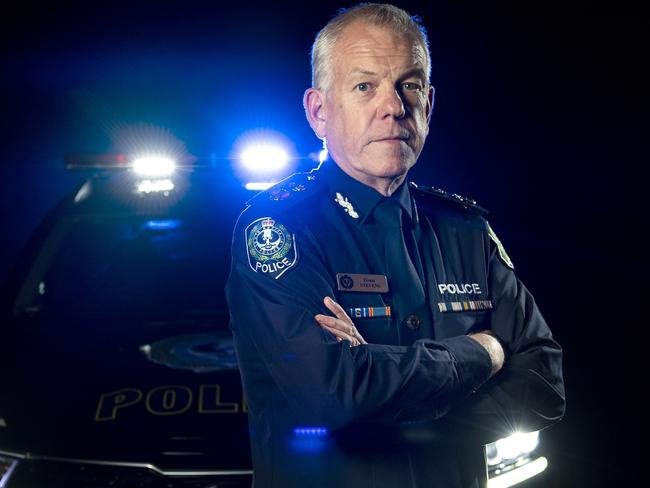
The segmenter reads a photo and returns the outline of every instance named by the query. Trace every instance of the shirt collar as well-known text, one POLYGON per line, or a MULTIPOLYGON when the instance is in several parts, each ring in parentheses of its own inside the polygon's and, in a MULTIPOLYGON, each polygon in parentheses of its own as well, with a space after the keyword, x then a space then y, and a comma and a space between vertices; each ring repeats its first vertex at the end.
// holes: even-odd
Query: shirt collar
POLYGON ((362 225, 378 203, 389 198, 397 201, 411 222, 413 221, 414 203, 411 198, 407 180, 389 197, 385 197, 374 189, 356 180, 348 175, 333 161, 327 161, 321 164, 320 169, 325 175, 328 185, 330 195, 353 219, 357 224, 362 225), (355 213, 358 217, 354 219, 355 213))

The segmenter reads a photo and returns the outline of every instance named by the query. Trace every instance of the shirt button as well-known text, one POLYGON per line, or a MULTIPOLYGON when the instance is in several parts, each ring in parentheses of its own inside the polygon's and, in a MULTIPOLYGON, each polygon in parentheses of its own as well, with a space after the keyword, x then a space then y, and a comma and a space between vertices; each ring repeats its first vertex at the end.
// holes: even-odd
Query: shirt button
POLYGON ((418 316, 414 315, 410 315, 404 322, 407 327, 412 330, 417 330, 420 326, 420 320, 418 316))

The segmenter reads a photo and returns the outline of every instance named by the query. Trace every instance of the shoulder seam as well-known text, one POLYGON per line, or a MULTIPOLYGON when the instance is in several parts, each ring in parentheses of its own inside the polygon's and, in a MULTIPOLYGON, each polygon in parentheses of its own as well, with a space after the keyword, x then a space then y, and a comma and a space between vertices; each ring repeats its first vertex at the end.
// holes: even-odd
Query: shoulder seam
POLYGON ((293 201, 297 200, 291 196, 298 195, 308 195, 316 183, 317 177, 314 170, 301 173, 295 173, 275 184, 266 190, 260 192, 252 197, 246 202, 246 206, 250 207, 257 203, 268 202, 293 201))
POLYGON ((462 207, 465 209, 470 209, 481 215, 488 215, 489 211, 481 206, 474 200, 462 196, 456 193, 450 193, 444 190, 430 186, 420 186, 413 182, 409 182, 409 187, 414 190, 418 191, 422 193, 440 198, 448 202, 453 203, 462 207))

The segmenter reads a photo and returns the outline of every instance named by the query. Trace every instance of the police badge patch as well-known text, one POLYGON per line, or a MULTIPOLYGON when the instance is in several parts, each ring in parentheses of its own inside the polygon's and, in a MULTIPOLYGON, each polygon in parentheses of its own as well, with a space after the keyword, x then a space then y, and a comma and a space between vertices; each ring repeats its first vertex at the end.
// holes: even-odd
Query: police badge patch
POLYGON ((249 265, 253 271, 262 273, 278 279, 294 266, 297 261, 297 251, 294 235, 290 233, 286 227, 269 217, 263 217, 252 222, 245 230, 249 265))

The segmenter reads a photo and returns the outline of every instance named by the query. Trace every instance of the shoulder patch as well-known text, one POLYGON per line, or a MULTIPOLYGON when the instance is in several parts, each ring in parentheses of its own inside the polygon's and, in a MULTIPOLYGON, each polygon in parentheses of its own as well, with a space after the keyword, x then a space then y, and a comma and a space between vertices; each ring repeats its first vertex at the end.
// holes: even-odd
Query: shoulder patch
POLYGON ((496 245, 501 259, 509 268, 514 269, 514 265, 512 261, 505 250, 505 249, 498 237, 491 227, 489 223, 486 222, 489 236, 496 245))
POLYGON ((484 208, 478 205, 476 201, 462 196, 455 193, 450 193, 441 189, 429 186, 420 186, 413 182, 409 182, 409 187, 414 190, 424 194, 434 196, 459 205, 466 209, 470 209, 482 215, 486 215, 490 213, 484 208))
POLYGON ((277 280, 297 264, 298 254, 294 235, 282 224, 270 217, 262 217, 250 223, 245 230, 245 240, 247 248, 247 254, 249 265, 254 272, 267 275, 277 280))

